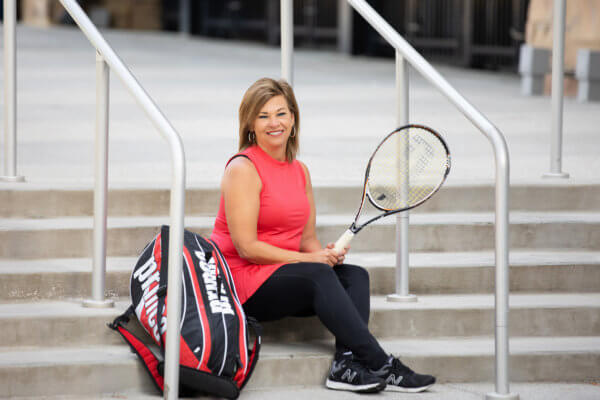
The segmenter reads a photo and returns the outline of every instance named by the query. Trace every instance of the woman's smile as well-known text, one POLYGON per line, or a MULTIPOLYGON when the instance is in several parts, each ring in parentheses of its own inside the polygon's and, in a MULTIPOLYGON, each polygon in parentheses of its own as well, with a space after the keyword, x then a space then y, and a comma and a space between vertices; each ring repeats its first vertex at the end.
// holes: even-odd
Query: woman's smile
POLYGON ((283 96, 279 95, 272 98, 262 107, 257 116, 253 126, 256 137, 256 141, 259 146, 273 157, 280 160, 285 159, 285 152, 288 139, 292 132, 294 124, 294 117, 290 110, 286 100, 283 96))

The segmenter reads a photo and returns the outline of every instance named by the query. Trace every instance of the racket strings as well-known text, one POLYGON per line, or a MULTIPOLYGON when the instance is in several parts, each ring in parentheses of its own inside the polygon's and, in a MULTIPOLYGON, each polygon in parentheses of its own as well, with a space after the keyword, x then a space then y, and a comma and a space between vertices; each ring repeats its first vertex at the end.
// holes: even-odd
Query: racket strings
POLYGON ((448 167, 448 156, 446 148, 437 136, 426 130, 416 127, 412 127, 397 132, 391 135, 381 144, 372 158, 369 172, 368 183, 369 196, 372 202, 379 208, 386 210, 394 210, 410 208, 423 201, 431 195, 443 181, 448 167))

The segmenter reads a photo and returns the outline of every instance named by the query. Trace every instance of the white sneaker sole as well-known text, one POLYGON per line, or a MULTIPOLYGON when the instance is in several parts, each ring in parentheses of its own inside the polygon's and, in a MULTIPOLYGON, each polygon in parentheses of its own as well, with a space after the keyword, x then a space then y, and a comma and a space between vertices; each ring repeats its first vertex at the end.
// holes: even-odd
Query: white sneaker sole
POLYGON ((383 382, 364 385, 354 385, 347 383, 342 382, 338 382, 327 379, 326 382, 326 387, 330 389, 336 390, 340 390, 356 392, 379 392, 385 388, 385 383, 383 382))
POLYGON ((393 385, 388 384, 385 389, 387 391, 391 391, 409 393, 417 393, 425 391, 430 388, 430 387, 434 385, 432 384, 426 386, 415 388, 409 388, 393 385))

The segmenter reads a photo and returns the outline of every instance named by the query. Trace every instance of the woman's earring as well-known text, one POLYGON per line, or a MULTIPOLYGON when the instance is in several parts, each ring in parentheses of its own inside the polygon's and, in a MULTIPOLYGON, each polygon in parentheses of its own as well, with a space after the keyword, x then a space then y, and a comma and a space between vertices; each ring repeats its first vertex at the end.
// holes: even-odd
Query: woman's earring
POLYGON ((292 138, 296 136, 295 124, 292 128, 292 134, 289 136, 292 137, 292 138))
POLYGON ((250 143, 253 143, 254 141, 253 137, 253 133, 254 132, 250 131, 248 133, 248 139, 250 143))

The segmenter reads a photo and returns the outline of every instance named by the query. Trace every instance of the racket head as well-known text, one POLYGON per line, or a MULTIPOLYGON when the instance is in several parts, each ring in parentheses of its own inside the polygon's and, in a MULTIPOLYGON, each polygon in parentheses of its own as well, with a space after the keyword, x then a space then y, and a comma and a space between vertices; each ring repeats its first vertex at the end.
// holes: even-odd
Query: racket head
POLYGON ((410 124, 398 128, 386 136, 380 143, 369 160, 365 175, 364 193, 374 207, 387 213, 392 213, 409 210, 425 202, 439 190, 449 173, 451 165, 451 159, 450 152, 446 143, 440 134, 428 127, 422 125, 410 124))

